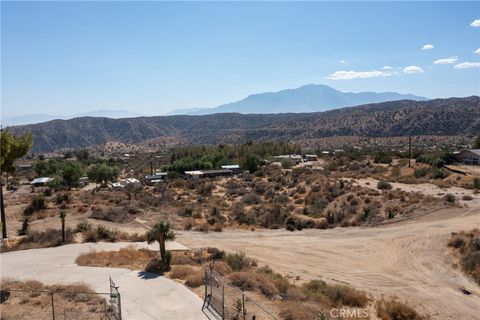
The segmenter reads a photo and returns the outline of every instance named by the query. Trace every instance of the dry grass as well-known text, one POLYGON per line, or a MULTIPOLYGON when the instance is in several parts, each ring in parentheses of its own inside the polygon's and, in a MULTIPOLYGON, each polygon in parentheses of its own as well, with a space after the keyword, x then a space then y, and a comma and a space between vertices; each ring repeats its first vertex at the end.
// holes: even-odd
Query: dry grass
POLYGON ((176 265, 178 266, 173 266, 171 270, 168 275, 170 278, 177 279, 185 279, 189 276, 193 275, 196 272, 194 268, 190 266, 186 265, 176 265))
POLYGON ((186 277, 185 281, 185 285, 186 285, 192 288, 197 288, 203 285, 204 284, 205 274, 203 270, 199 270, 194 273, 186 277))
POLYGON ((75 261, 78 265, 85 266, 108 267, 114 267, 125 268, 133 270, 143 270, 145 266, 152 258, 157 257, 157 253, 144 249, 136 249, 132 246, 127 248, 123 248, 118 251, 99 251, 101 252, 94 251, 81 255, 75 261))
POLYGON ((0 248, 1 252, 32 249, 41 248, 54 247, 62 245, 68 243, 72 243, 74 235, 72 231, 69 229, 66 230, 66 242, 64 243, 62 241, 62 234, 61 230, 52 229, 48 229, 44 231, 29 231, 28 235, 20 238, 14 242, 7 242, 0 248))
POLYGON ((417 313, 413 308, 401 302, 394 300, 390 301, 379 301, 376 306, 377 312, 378 317, 383 320, 420 320, 425 319, 417 313))
POLYGON ((448 243, 448 246, 452 247, 455 251, 459 257, 459 263, 464 271, 472 276, 480 286, 480 229, 474 229, 468 232, 462 231, 458 233, 452 233, 448 243))
POLYGON ((6 280, 1 283, 2 290, 8 290, 8 293, 3 296, 7 298, 0 306, 1 319, 20 319, 24 320, 37 319, 51 319, 51 293, 53 293, 55 310, 58 314, 65 314, 73 319, 85 320, 101 318, 106 309, 106 300, 94 292, 88 285, 81 283, 66 285, 45 285, 37 281, 27 281, 23 282, 19 281, 6 280))

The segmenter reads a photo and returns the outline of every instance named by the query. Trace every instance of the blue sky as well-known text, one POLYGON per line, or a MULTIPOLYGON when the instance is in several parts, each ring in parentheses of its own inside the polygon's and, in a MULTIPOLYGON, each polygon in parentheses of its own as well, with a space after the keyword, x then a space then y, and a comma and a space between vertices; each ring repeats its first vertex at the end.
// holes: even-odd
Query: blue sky
POLYGON ((393 91, 435 97, 480 95, 480 49, 480 19, 480 2, 242 2, 1 2, 1 87, 2 117, 39 113, 66 115, 99 109, 124 109, 150 115, 158 115, 178 108, 214 106, 237 100, 254 93, 292 88, 311 83, 322 83, 344 91, 393 91), (421 49, 428 44, 433 45, 432 49, 421 49))

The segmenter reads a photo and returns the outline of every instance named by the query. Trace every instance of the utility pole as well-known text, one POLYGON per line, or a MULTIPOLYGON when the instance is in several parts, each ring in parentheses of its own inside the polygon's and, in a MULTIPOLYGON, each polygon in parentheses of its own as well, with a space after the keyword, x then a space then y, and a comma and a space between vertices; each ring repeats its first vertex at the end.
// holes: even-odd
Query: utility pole
POLYGON ((3 193, 3 184, 2 186, 0 182, 0 204, 2 229, 2 238, 5 239, 7 238, 7 234, 6 221, 4 204, 3 193))
POLYGON ((153 161, 150 162, 150 167, 151 175, 153 175, 153 161))
POLYGON ((409 155, 408 166, 411 167, 411 149, 412 145, 411 140, 411 135, 409 135, 409 155))
MULTIPOLYGON (((3 184, 1 172, 0 173, 0 212, 2 227, 2 238, 5 239, 7 238, 6 219, 5 215, 5 211, 3 195, 3 184)), ((0 125, 0 132, 3 132, 3 127, 4 126, 0 125)), ((7 172, 7 176, 8 178, 8 174, 7 172)))

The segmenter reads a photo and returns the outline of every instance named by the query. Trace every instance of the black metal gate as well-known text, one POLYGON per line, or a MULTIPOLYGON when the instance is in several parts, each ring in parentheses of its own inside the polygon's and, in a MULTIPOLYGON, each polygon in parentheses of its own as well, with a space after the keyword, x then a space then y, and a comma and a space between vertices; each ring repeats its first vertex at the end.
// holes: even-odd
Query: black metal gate
POLYGON ((122 320, 121 305, 121 297, 118 289, 119 287, 115 285, 114 281, 109 276, 110 284, 110 304, 113 310, 117 320, 122 320))

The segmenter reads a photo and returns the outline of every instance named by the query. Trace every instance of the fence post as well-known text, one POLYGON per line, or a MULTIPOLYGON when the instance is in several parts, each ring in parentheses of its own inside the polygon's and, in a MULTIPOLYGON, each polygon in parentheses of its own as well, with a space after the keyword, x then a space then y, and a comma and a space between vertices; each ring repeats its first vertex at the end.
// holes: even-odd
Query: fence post
POLYGON ((225 287, 223 283, 222 285, 222 320, 226 319, 225 318, 225 287))
POLYGON ((242 293, 242 306, 243 320, 245 320, 246 316, 245 303, 245 297, 243 291, 242 293))
POLYGON ((52 319, 55 320, 55 314, 54 303, 54 299, 53 292, 51 292, 50 295, 51 295, 51 299, 52 313, 52 319))
POLYGON ((122 320, 121 303, 121 298, 120 291, 119 293, 117 288, 118 302, 117 300, 118 308, 118 314, 119 320, 122 320))

